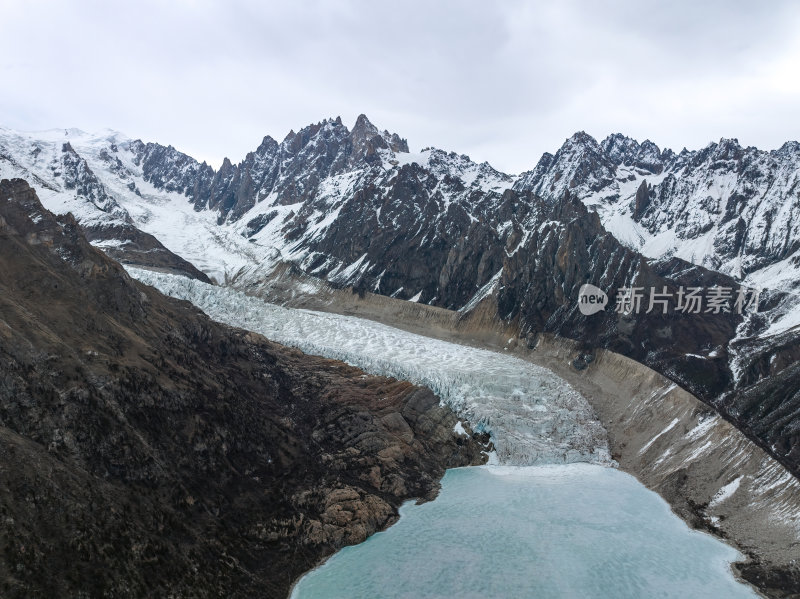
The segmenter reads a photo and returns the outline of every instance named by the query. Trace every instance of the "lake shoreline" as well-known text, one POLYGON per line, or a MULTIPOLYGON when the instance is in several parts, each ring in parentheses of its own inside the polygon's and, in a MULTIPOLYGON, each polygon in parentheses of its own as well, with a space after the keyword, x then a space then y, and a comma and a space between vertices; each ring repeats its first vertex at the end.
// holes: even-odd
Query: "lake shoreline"
MULTIPOLYGON (((655 572, 669 580, 671 568, 686 573, 687 565, 671 564, 665 556, 674 554, 670 542, 695 553, 690 566, 708 560, 708 569, 694 570, 687 580, 669 587, 675 596, 682 595, 680 584, 690 584, 689 596, 694 596, 700 589, 690 585, 706 584, 705 573, 722 578, 712 584, 738 589, 739 580, 730 566, 737 552, 706 531, 693 530, 675 515, 663 498, 647 489, 633 476, 618 469, 598 464, 575 463, 534 466, 476 466, 448 469, 442 481, 442 492, 427 510, 451 512, 449 521, 426 541, 427 526, 436 526, 416 512, 406 512, 417 507, 406 502, 400 509, 400 519, 385 531, 392 538, 370 537, 369 546, 352 546, 333 556, 296 581, 290 598, 319 597, 321 588, 340 597, 342 575, 365 597, 364 580, 386 576, 386 572, 371 573, 363 564, 365 559, 379 559, 387 544, 397 566, 396 576, 415 571, 412 589, 417 577, 438 580, 439 573, 420 572, 421 565, 412 563, 415 558, 423 564, 444 561, 434 567, 450 573, 449 553, 455 547, 468 547, 467 554, 475 560, 474 550, 478 546, 482 557, 464 566, 464 572, 458 574, 458 583, 470 589, 486 575, 518 585, 520 573, 527 579, 511 592, 534 589, 551 597, 553 588, 576 592, 582 589, 572 578, 583 576, 584 590, 615 591, 607 587, 620 581, 624 596, 636 596, 660 585, 649 578, 655 572), (498 498, 480 513, 475 512, 474 496, 490 496, 498 498), (584 577, 602 562, 605 574, 596 580, 584 577), (420 538, 413 552, 404 549, 403 537, 420 538), (473 527, 478 518, 494 540, 483 542, 485 531, 473 527), (451 529, 466 528, 466 537, 451 539, 451 529), (633 578, 613 576, 614 566, 626 573, 630 567, 633 578), (455 481, 476 479, 467 488, 455 484, 453 474, 459 474, 455 481), (608 541, 618 552, 608 563, 608 541), (297 590, 304 584, 311 587, 310 594, 299 595, 297 590), (522 537, 523 545, 509 551, 505 544, 519 542, 522 537), (509 530, 497 529, 499 519, 508 523, 509 530), (583 540, 573 549, 572 532, 583 540), (649 534, 655 534, 660 543, 649 543, 649 534), (630 509, 641 501, 649 508, 630 509), (604 526, 611 526, 614 531, 609 539, 604 526), (587 507, 582 503, 587 497, 593 499, 587 507), (609 521, 598 530, 597 526, 608 517, 609 521), (620 502, 624 509, 610 509, 620 502), (586 535, 593 541, 585 545, 586 535), (551 579, 560 581, 555 588, 551 579), (505 517, 510 509, 510 521, 505 517), (332 570, 322 570, 328 564, 332 570), (543 577, 535 573, 550 573, 543 577)), ((413 591, 423 597, 425 588, 436 594, 436 588, 423 586, 413 591)), ((755 596, 759 593, 750 585, 744 584, 755 596)))
POLYGON ((280 273, 262 285, 239 287, 244 292, 287 307, 302 308, 368 319, 424 336, 513 355, 547 368, 561 377, 586 397, 608 434, 610 451, 621 468, 666 500, 674 512, 690 526, 708 532, 739 550, 747 559, 732 565, 735 574, 767 597, 790 597, 800 592, 800 564, 796 559, 796 544, 800 542, 800 483, 785 468, 707 405, 652 369, 611 351, 597 350, 589 363, 575 364, 582 352, 573 340, 540 334, 533 344, 518 338, 512 326, 497 321, 489 306, 479 306, 468 315, 367 293, 362 296, 347 289, 334 289, 310 276, 280 273), (298 279, 312 282, 314 293, 297 293, 298 279), (729 496, 724 492, 735 484, 736 488, 729 496))

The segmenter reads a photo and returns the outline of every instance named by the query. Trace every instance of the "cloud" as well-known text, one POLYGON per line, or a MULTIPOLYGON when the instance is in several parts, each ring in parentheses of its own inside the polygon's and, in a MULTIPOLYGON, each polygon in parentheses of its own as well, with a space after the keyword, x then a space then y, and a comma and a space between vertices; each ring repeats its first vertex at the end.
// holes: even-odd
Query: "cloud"
POLYGON ((238 161, 267 134, 277 138, 308 123, 339 114, 351 125, 359 113, 408 138, 413 149, 433 145, 462 152, 513 173, 533 166, 543 151, 555 151, 567 136, 582 129, 599 138, 616 131, 672 147, 701 147, 723 136, 770 149, 800 135, 800 85, 795 75, 800 64, 800 46, 795 40, 800 18, 796 3, 708 2, 499 2, 379 3, 362 1, 310 2, 201 1, 118 3, 69 0, 56 3, 8 2, 0 29, 0 73, 6 83, 0 101, 5 126, 26 129, 74 126, 89 130, 111 127, 139 137, 169 144, 216 164, 226 155, 238 161))

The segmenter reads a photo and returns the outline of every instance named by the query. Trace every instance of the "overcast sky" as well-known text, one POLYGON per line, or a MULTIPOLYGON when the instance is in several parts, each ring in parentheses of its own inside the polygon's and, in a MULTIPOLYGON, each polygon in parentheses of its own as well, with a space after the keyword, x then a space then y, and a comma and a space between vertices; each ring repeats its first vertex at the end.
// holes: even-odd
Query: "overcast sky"
POLYGON ((338 114, 349 127, 363 111, 376 125, 406 137, 413 151, 430 145, 466 154, 513 174, 532 167, 544 151, 554 152, 575 131, 584 130, 599 139, 614 131, 676 149, 699 148, 722 137, 737 137, 742 144, 774 149, 789 139, 800 139, 800 2, 672 1, 432 2, 386 2, 140 1, 117 2, 0 0, 0 126, 28 130, 74 126, 91 132, 108 127, 145 140, 168 144, 217 166, 225 155, 238 162, 268 134, 281 141, 287 132, 338 114))

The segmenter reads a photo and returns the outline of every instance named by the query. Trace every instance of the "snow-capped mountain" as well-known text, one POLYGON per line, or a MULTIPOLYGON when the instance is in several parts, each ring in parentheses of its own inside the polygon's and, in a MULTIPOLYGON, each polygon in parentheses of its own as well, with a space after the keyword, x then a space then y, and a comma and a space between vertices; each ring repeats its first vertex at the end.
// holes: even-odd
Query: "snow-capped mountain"
POLYGON ((514 186, 518 189, 527 189, 552 202, 558 200, 567 189, 599 214, 606 229, 628 246, 654 258, 677 257, 725 273, 759 287, 795 288, 800 269, 800 143, 788 142, 779 149, 767 152, 752 147, 742 148, 736 139, 723 139, 698 151, 661 149, 649 140, 641 143, 619 134, 611 135, 600 143, 582 131, 568 139, 555 155, 545 154, 534 169, 522 174, 514 186))
MULTIPOLYGON (((791 289, 800 278, 800 144, 790 141, 774 152, 742 147, 734 140, 722 140, 701 150, 676 152, 614 133, 600 143, 581 131, 570 138, 554 155, 544 154, 534 169, 514 178, 458 155, 431 148, 412 155, 404 138, 378 129, 362 114, 350 131, 337 117, 290 133, 280 143, 268 136, 237 165, 226 159, 217 171, 170 146, 133 140, 110 130, 93 136, 73 129, 23 134, 0 128, 0 175, 25 177, 39 187, 45 205, 58 212, 72 211, 90 231, 93 242, 106 247, 123 243, 115 235, 102 239, 102 227, 135 227, 153 235, 171 250, 221 281, 242 270, 266 270, 277 260, 292 260, 312 273, 345 284, 363 284, 381 293, 430 302, 443 299, 433 288, 423 289, 423 281, 408 281, 410 273, 381 268, 379 256, 397 235, 413 230, 420 249, 441 238, 451 247, 475 221, 491 221, 492 236, 503 245, 515 219, 498 219, 504 190, 530 191, 553 205, 568 191, 600 215, 604 227, 627 246, 653 258, 677 257, 727 274, 752 286, 791 289), (357 230, 380 229, 373 243, 359 242, 357 230)), ((483 286, 497 269, 468 282, 473 292, 483 286)), ((518 194, 513 201, 515 210, 528 211, 532 207, 518 194)))
MULTIPOLYGON (((237 166, 226 160, 218 172, 171 147, 129 139, 111 130, 93 136, 74 130, 24 134, 0 129, 0 177, 22 177, 43 188, 42 202, 55 212, 71 211, 86 226, 134 224, 220 282, 248 271, 261 277, 280 261, 293 260, 315 274, 343 284, 354 284, 370 276, 372 289, 410 299, 421 290, 393 281, 409 277, 402 264, 377 270, 379 260, 393 239, 405 238, 410 228, 417 230, 414 243, 424 246, 438 243, 440 253, 448 253, 449 238, 458 239, 474 221, 493 219, 503 191, 512 185, 514 179, 463 156, 432 149, 410 155, 407 144, 395 134, 379 131, 362 115, 351 132, 336 118, 291 133, 279 144, 268 137, 237 166), (52 166, 64 161, 70 147, 83 159, 92 184, 117 201, 113 209, 98 202, 99 191, 93 194, 69 185, 69 175, 52 166), (380 228, 381 235, 363 235, 365 225, 380 228)), ((124 240, 91 238, 100 247, 120 246, 124 240)), ((466 290, 481 287, 493 273, 480 273, 466 290)))
MULTIPOLYGON (((514 180, 484 164, 475 164, 467 157, 432 149, 415 154, 409 153, 407 143, 395 134, 380 131, 362 114, 351 131, 336 118, 291 133, 279 144, 267 136, 257 150, 236 166, 228 161, 211 177, 206 166, 190 162, 187 157, 169 148, 135 142, 128 145, 133 162, 146 182, 162 191, 183 193, 197 209, 215 212, 219 224, 251 259, 229 261, 224 277, 264 278, 278 261, 293 261, 309 272, 340 284, 363 284, 384 294, 430 301, 437 295, 431 284, 425 294, 421 288, 429 281, 416 280, 411 266, 403 260, 411 246, 446 253, 472 222, 493 218, 503 190, 509 188, 514 180)), ((482 271, 465 284, 462 305, 497 269, 490 273, 482 271)))
POLYGON ((125 137, 110 130, 92 136, 76 129, 55 130, 33 133, 20 133, 0 128, 0 177, 5 178, 22 178, 34 186, 46 207, 56 214, 72 213, 79 221, 89 240, 114 258, 126 262, 179 271, 192 277, 208 281, 208 277, 183 258, 170 251, 152 234, 138 227, 142 219, 135 223, 129 211, 141 195, 134 182, 127 178, 127 170, 119 158, 118 145, 125 137))
POLYGON ((219 212, 219 222, 238 220, 258 203, 267 200, 272 204, 287 205, 312 199, 319 191, 321 183, 327 178, 380 161, 379 151, 408 152, 407 143, 395 134, 379 131, 362 115, 351 132, 342 124, 341 119, 326 121, 304 128, 298 133, 291 131, 280 144, 267 135, 255 151, 248 154, 240 164, 234 166, 227 158, 216 172, 204 163, 200 164, 171 147, 164 147, 154 143, 145 144, 138 140, 128 145, 136 167, 140 166, 143 179, 160 189, 185 194, 199 208, 208 208, 219 212))

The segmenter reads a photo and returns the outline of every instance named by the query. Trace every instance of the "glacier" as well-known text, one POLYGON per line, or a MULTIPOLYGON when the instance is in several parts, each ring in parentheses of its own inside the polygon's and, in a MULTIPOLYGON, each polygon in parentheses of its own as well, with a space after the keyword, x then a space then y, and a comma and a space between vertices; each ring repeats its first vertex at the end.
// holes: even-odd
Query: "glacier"
POLYGON ((612 465, 605 432, 585 398, 565 381, 548 370, 513 356, 429 338, 360 318, 313 311, 280 307, 231 288, 211 285, 182 276, 129 267, 130 275, 167 295, 189 301, 215 320, 261 334, 272 340, 309 353, 343 361, 373 374, 388 376, 428 387, 476 430, 490 433, 499 464, 518 465, 558 464, 581 462, 612 465))

